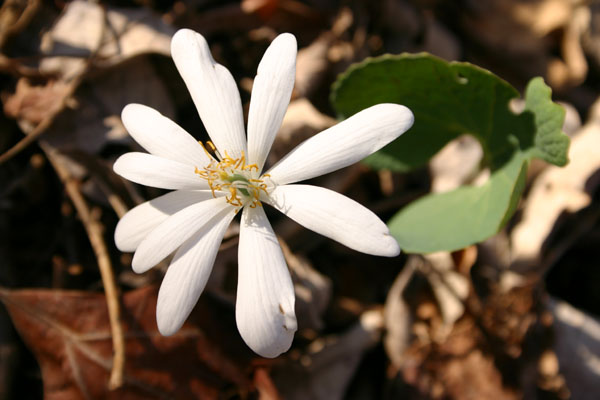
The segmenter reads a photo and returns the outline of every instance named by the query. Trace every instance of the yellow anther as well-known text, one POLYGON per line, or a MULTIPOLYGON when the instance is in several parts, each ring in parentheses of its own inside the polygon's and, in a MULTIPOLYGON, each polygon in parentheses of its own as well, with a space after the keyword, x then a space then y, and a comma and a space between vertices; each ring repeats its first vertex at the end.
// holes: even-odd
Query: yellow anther
POLYGON ((206 154, 208 156, 211 158, 214 156, 206 149, 206 148, 202 142, 203 141, 198 141, 198 143, 199 143, 206 154))
POLYGON ((255 164, 246 165, 246 156, 243 150, 239 158, 232 158, 226 150, 222 158, 211 141, 207 141, 206 144, 211 150, 215 152, 218 158, 214 158, 207 148, 200 142, 204 150, 210 157, 210 163, 201 169, 196 166, 194 171, 197 175, 206 181, 212 193, 213 197, 217 197, 217 191, 228 193, 225 197, 226 201, 233 206, 238 207, 242 207, 248 204, 252 209, 257 206, 262 206, 260 199, 261 191, 268 195, 267 186, 263 178, 270 177, 267 173, 259 179, 252 177, 249 172, 253 170, 259 171, 259 167, 255 164))

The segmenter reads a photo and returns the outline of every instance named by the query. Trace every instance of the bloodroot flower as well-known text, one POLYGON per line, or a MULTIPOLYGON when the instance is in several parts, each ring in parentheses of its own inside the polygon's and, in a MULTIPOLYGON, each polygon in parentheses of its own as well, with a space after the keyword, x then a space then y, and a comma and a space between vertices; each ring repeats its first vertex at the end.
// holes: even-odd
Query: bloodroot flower
POLYGON ((296 40, 292 34, 282 34, 273 41, 260 63, 251 96, 246 142, 241 102, 234 79, 227 69, 213 60, 207 42, 200 34, 183 28, 173 36, 171 48, 173 59, 190 92, 200 116, 212 140, 204 146, 175 123, 151 108, 138 104, 127 105, 122 112, 123 123, 132 137, 151 154, 135 152, 124 154, 114 164, 115 172, 128 180, 145 185, 174 191, 135 207, 120 220, 115 233, 116 246, 122 251, 135 252, 132 263, 133 270, 138 273, 146 272, 174 251, 174 256, 160 288, 157 309, 158 330, 165 336, 178 331, 192 310, 205 286, 225 231, 236 214, 241 211, 236 319, 241 337, 252 350, 264 357, 275 357, 290 348, 297 325, 294 308, 295 300, 293 284, 281 249, 263 208, 265 202, 305 227, 358 251, 375 255, 392 257, 399 254, 400 248, 386 226, 376 215, 353 200, 324 188, 294 183, 322 175, 357 162, 392 141, 413 125, 413 114, 406 107, 394 104, 380 104, 369 108, 303 142, 267 171, 263 172, 265 161, 288 105, 295 78, 296 40))

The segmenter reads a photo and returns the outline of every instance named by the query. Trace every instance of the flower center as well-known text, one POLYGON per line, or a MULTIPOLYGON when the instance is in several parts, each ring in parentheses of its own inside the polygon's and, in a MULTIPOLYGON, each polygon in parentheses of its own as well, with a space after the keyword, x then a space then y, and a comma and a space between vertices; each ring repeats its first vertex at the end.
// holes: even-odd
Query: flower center
POLYGON ((211 154, 201 142, 200 143, 211 160, 210 163, 202 168, 195 167, 195 173, 207 181, 214 197, 216 197, 215 191, 220 191, 228 193, 226 197, 227 202, 236 207, 241 207, 247 204, 252 208, 263 205, 259 200, 261 191, 268 195, 266 182, 265 181, 270 175, 264 174, 258 179, 256 178, 258 174, 258 167, 255 163, 247 166, 244 151, 240 158, 232 158, 226 151, 223 157, 219 154, 212 142, 208 141, 207 144, 215 155, 211 154))

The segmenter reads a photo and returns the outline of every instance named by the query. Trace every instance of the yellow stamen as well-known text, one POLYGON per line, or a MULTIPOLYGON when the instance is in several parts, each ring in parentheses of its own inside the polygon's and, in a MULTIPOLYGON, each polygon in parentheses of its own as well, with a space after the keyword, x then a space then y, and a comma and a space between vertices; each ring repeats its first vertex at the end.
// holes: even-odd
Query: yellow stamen
POLYGON ((236 158, 231 157, 226 150, 223 157, 219 154, 212 142, 208 141, 206 144, 217 156, 219 161, 217 161, 201 141, 200 143, 204 150, 210 157, 210 163, 202 168, 195 167, 194 172, 201 178, 207 181, 212 193, 213 197, 217 197, 217 191, 228 192, 225 198, 228 203, 236 207, 241 207, 247 204, 252 208, 262 205, 260 201, 260 192, 268 193, 267 189, 268 187, 263 178, 267 178, 271 176, 266 174, 259 179, 248 175, 253 171, 260 170, 256 164, 246 164, 246 156, 243 150, 240 157, 236 158))

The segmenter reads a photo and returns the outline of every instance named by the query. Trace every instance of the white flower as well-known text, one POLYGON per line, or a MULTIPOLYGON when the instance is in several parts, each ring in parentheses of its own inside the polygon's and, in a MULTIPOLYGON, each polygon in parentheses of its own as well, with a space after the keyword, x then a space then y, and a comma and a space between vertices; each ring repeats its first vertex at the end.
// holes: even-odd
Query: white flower
POLYGON ((246 143, 240 97, 233 78, 227 69, 213 60, 205 39, 198 33, 183 28, 173 36, 171 48, 173 59, 189 90, 202 120, 215 146, 207 150, 182 128, 153 109, 137 104, 129 104, 122 112, 123 123, 134 139, 150 153, 126 153, 113 164, 115 172, 133 182, 174 191, 135 207, 120 220, 115 232, 115 242, 121 251, 135 252, 131 266, 137 274, 147 271, 174 251, 174 255, 158 294, 157 319, 159 331, 164 335, 171 335, 178 330, 191 312, 206 284, 225 231, 235 215, 242 209, 239 244, 239 266, 236 308, 236 320, 240 334, 249 347, 261 356, 276 357, 290 347, 297 325, 294 309, 294 289, 280 246, 263 209, 262 203, 267 203, 305 227, 361 252, 383 256, 397 256, 400 250, 385 224, 374 214, 353 200, 324 188, 293 183, 315 177, 355 163, 395 139, 413 124, 413 115, 406 107, 394 104, 380 104, 367 109, 305 141, 265 173, 260 173, 289 102, 295 78, 296 40, 292 34, 282 34, 273 41, 260 63, 252 92, 248 121, 248 139, 246 143))

